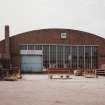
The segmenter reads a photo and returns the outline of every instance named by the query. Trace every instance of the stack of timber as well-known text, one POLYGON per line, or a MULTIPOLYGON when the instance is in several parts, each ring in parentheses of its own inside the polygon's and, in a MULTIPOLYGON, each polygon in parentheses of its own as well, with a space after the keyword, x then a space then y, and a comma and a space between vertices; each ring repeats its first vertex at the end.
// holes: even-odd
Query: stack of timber
POLYGON ((105 69, 96 69, 96 75, 100 75, 105 76, 105 69))
POLYGON ((84 77, 89 78, 97 78, 96 71, 95 69, 85 69, 84 72, 84 77))
POLYGON ((48 74, 49 79, 70 79, 70 69, 68 68, 48 68, 48 72, 47 70, 48 74))

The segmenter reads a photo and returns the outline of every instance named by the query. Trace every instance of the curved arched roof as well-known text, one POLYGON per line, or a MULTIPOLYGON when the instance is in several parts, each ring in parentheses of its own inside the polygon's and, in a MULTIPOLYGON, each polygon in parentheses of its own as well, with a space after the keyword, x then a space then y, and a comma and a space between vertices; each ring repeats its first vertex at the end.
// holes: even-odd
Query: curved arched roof
POLYGON ((103 39, 104 39, 104 38, 94 34, 88 32, 77 30, 72 29, 60 28, 49 28, 45 29, 33 30, 21 33, 11 36, 12 37, 17 37, 19 35, 25 35, 31 33, 45 32, 45 31, 49 32, 50 31, 57 31, 60 32, 58 31, 65 32, 65 31, 74 32, 80 33, 84 34, 82 33, 86 34, 99 37, 103 39))
POLYGON ((82 44, 86 42, 86 44, 94 44, 98 43, 96 44, 103 42, 105 42, 105 39, 101 37, 90 33, 77 30, 69 29, 55 28, 51 29, 52 28, 48 29, 43 29, 30 31, 22 33, 16 35, 11 37, 11 40, 15 40, 15 41, 19 39, 21 43, 23 41, 26 43, 32 43, 30 42, 34 43, 35 41, 36 40, 37 40, 36 43, 39 43, 37 42, 42 43, 63 43, 63 41, 61 41, 60 34, 60 33, 65 32, 67 33, 67 41, 66 39, 65 43, 70 43, 68 42, 76 44, 77 43, 82 44), (28 41, 25 41, 26 40, 28 41))

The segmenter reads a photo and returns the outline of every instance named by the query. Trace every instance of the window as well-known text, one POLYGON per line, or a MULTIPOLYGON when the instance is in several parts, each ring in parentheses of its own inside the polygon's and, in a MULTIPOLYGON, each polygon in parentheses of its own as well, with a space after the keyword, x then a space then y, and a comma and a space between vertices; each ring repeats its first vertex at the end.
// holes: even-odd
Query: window
POLYGON ((34 50, 34 45, 28 45, 28 50, 34 50))
POLYGON ((67 37, 67 33, 61 33, 61 39, 66 39, 67 37))

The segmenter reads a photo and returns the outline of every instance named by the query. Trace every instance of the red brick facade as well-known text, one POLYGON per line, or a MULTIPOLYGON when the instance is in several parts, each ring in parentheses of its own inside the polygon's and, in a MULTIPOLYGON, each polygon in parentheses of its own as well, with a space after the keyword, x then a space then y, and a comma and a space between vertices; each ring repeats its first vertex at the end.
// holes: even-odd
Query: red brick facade
MULTIPOLYGON (((19 52, 19 45, 24 44, 63 44, 80 45, 98 45, 99 47, 98 46, 99 60, 99 65, 105 64, 105 39, 95 35, 85 32, 75 30, 65 29, 44 29, 40 30, 37 30, 24 33, 23 33, 10 37, 10 52, 12 65, 17 66, 15 65, 20 65, 20 57, 21 59, 19 52), (66 32, 67 34, 67 39, 61 39, 60 34, 62 32, 66 32)), ((4 55, 5 51, 5 40, 4 40, 0 42, 0 52, 2 56, 4 55)))

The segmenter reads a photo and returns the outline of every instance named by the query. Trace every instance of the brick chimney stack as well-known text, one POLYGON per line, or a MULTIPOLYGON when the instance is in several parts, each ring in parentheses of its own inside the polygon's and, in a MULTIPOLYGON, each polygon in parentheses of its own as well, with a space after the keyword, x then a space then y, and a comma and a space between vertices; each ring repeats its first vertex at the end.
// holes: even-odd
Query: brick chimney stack
POLYGON ((10 58, 10 46, 9 33, 9 25, 5 25, 5 58, 9 60, 10 58))

